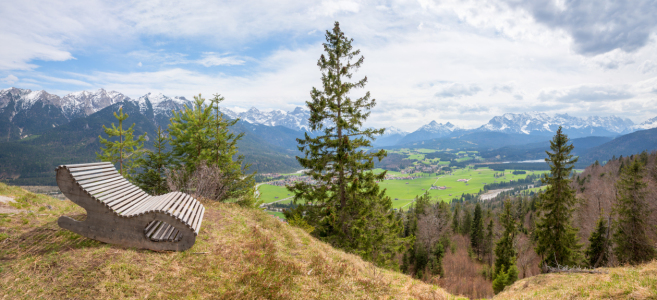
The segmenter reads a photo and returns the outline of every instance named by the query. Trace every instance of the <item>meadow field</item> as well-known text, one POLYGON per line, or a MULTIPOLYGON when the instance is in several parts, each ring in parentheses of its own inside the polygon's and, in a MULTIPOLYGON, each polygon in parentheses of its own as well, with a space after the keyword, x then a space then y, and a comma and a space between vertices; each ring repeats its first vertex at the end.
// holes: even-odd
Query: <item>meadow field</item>
MULTIPOLYGON (((257 188, 260 193, 260 199, 265 203, 269 203, 277 201, 293 196, 285 187, 277 186, 266 184, 262 184, 257 188)), ((287 201, 282 201, 285 202, 287 201)))
MULTIPOLYGON (((513 175, 511 170, 505 171, 505 177, 494 178, 496 171, 486 168, 474 169, 470 168, 454 170, 451 175, 438 175, 425 173, 403 174, 396 172, 388 171, 388 174, 398 176, 420 176, 420 178, 409 180, 385 180, 379 183, 382 188, 386 189, 386 194, 392 198, 393 208, 403 208, 412 203, 415 197, 428 191, 434 201, 450 201, 454 198, 459 198, 464 193, 474 194, 478 193, 486 184, 490 183, 522 179, 531 174, 541 174, 547 171, 529 171, 525 174, 519 175, 513 175), (444 190, 430 190, 431 185, 442 186, 448 187, 444 190), (465 179, 469 182, 459 182, 458 179, 465 179)), ((261 198, 265 203, 269 203, 291 197, 291 193, 284 187, 275 186, 264 184, 259 187, 261 198)), ((289 203, 292 199, 279 202, 281 203, 289 203)), ((374 172, 382 172, 383 170, 375 168, 374 172)))

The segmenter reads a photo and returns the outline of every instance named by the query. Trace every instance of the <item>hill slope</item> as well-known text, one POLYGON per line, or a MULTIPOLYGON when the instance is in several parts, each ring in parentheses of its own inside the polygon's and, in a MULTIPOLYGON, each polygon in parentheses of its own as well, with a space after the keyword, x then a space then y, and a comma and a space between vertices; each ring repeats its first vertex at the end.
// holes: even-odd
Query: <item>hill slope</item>
POLYGON ((543 274, 518 281, 494 297, 498 299, 595 299, 657 299, 657 260, 653 262, 635 267, 601 268, 606 274, 543 274))
POLYGON ((231 204, 205 203, 206 211, 200 234, 194 247, 185 252, 157 252, 126 248, 100 243, 59 228, 55 222, 61 214, 84 219, 84 210, 68 201, 61 201, 5 185, 0 183, 0 194, 15 197, 14 207, 34 212, 0 215, 0 299, 28 299, 41 298, 56 299, 79 298, 91 299, 182 298, 205 299, 209 298, 272 299, 352 299, 375 298, 416 299, 451 299, 455 298, 436 286, 426 284, 399 273, 374 267, 357 256, 345 253, 315 239, 300 229, 288 225, 258 210, 241 208, 231 204))
POLYGON ((596 160, 604 161, 612 158, 613 155, 617 157, 621 155, 626 156, 639 153, 645 150, 649 152, 657 149, 657 128, 652 128, 654 129, 641 130, 621 136, 599 146, 590 148, 582 157, 580 161, 591 163, 596 160))

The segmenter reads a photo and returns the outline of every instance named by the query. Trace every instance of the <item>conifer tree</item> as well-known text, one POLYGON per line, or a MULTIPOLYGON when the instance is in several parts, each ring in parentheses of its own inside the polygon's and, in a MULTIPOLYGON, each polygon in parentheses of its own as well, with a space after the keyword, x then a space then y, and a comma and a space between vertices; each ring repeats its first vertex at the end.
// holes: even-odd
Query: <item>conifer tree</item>
POLYGON ((649 240, 648 235, 652 228, 647 223, 651 214, 650 206, 645 197, 647 192, 646 189, 647 185, 643 180, 642 172, 643 168, 638 159, 634 159, 631 163, 624 168, 620 178, 617 183, 618 194, 614 208, 618 217, 614 224, 614 231, 613 240, 615 245, 614 252, 618 259, 621 263, 638 264, 642 262, 648 261, 655 257, 655 253, 654 244, 649 240))
POLYGON ((516 252, 513 246, 513 242, 516 232, 516 223, 511 212, 511 201, 507 198, 504 203, 503 213, 500 217, 500 222, 504 229, 501 237, 495 245, 495 253, 496 257, 495 262, 495 270, 494 274, 498 274, 504 270, 507 270, 515 261, 516 252))
POLYGON ((224 183, 221 187, 227 191, 217 191, 215 195, 222 195, 226 198, 234 198, 245 194, 249 192, 254 183, 253 175, 245 176, 243 172, 247 170, 250 165, 243 165, 243 156, 236 156, 237 150, 236 142, 242 138, 243 134, 234 134, 229 130, 238 120, 227 120, 219 110, 219 104, 224 98, 217 95, 212 99, 210 105, 205 105, 205 99, 200 95, 194 97, 194 104, 193 108, 186 107, 178 112, 174 110, 169 127, 170 141, 172 148, 172 155, 176 159, 175 163, 183 168, 188 176, 192 174, 201 163, 217 167, 221 170, 224 183))
POLYGON ((335 22, 334 30, 326 32, 326 41, 323 45, 326 53, 321 55, 317 64, 322 72, 323 90, 313 88, 310 94, 312 100, 306 102, 310 111, 309 126, 311 130, 319 133, 315 138, 306 133, 303 139, 298 139, 299 149, 305 157, 296 157, 301 166, 308 170, 307 174, 316 182, 297 182, 288 189, 294 193, 294 201, 305 208, 305 216, 316 229, 313 234, 337 247, 356 253, 379 265, 390 265, 393 261, 391 256, 401 251, 406 243, 399 233, 402 229, 401 222, 394 218, 391 199, 379 188, 377 181, 384 180, 386 172, 375 174, 371 171, 374 166, 373 159, 381 159, 386 156, 386 151, 368 152, 361 149, 371 147, 371 141, 375 136, 383 134, 384 129, 362 129, 363 123, 370 114, 370 110, 376 104, 367 91, 364 96, 354 99, 349 95, 353 89, 365 87, 367 77, 355 82, 350 82, 354 71, 361 67, 364 59, 360 54, 360 50, 354 50, 352 46, 353 39, 348 39, 340 29, 339 23, 335 22))
POLYGON ((465 207, 463 207, 464 214, 463 219, 461 223, 461 230, 460 228, 461 233, 465 235, 469 235, 471 231, 472 223, 472 216, 469 210, 465 207))
POLYGON ((484 239, 483 216, 481 206, 478 202, 475 207, 474 215, 472 224, 470 238, 471 236, 471 247, 480 258, 483 253, 484 239))
POLYGON ((573 148, 572 144, 568 145, 569 140, 560 126, 550 144, 552 152, 546 151, 548 156, 545 160, 550 166, 550 175, 544 174, 541 182, 547 185, 545 192, 540 195, 539 209, 542 213, 536 224, 535 232, 537 239, 536 252, 543 258, 541 263, 549 266, 564 265, 575 265, 579 262, 581 245, 577 243, 576 233, 578 229, 571 227, 571 218, 575 201, 575 195, 570 185, 570 174, 577 159, 570 154, 573 148))
MULTIPOLYGON (((516 281, 518 273, 515 264, 516 256, 516 252, 513 246, 513 242, 516 232, 516 222, 511 211, 511 201, 507 198, 504 203, 503 213, 500 217, 500 222, 504 229, 502 236, 495 246, 495 256, 496 254, 493 287, 495 292, 497 293, 507 286, 516 281)), ((492 231, 492 226, 489 226, 492 231)))
POLYGON ((459 233, 460 231, 460 226, 459 222, 460 218, 460 205, 457 203, 454 210, 452 221, 452 228, 454 233, 459 233))
POLYGON ((145 151, 146 155, 141 157, 139 163, 142 169, 142 172, 136 175, 135 178, 136 185, 151 195, 161 195, 167 193, 169 190, 166 178, 166 172, 172 163, 171 155, 166 149, 167 138, 162 131, 161 127, 158 127, 157 135, 154 142, 154 151, 148 150, 145 151))
POLYGON ((607 261, 608 257, 607 250, 608 246, 608 242, 607 238, 608 228, 605 220, 602 213, 596 224, 596 227, 589 238, 590 243, 585 253, 589 265, 594 268, 601 265, 605 265, 607 261))
POLYGON ((493 221, 491 218, 487 227, 487 231, 485 241, 485 246, 486 254, 488 257, 488 263, 492 268, 493 262, 493 243, 494 237, 493 228, 494 226, 493 221))
POLYGON ((113 122, 111 129, 103 125, 104 132, 108 135, 108 140, 99 135, 100 143, 104 146, 101 150, 101 153, 96 153, 97 158, 102 161, 119 165, 119 173, 128 179, 131 180, 138 166, 139 158, 142 154, 141 150, 146 137, 147 132, 138 137, 136 141, 134 138, 134 123, 125 131, 123 127, 123 122, 130 116, 126 113, 124 114, 121 107, 118 114, 114 111, 114 115, 120 125, 117 128, 113 122))

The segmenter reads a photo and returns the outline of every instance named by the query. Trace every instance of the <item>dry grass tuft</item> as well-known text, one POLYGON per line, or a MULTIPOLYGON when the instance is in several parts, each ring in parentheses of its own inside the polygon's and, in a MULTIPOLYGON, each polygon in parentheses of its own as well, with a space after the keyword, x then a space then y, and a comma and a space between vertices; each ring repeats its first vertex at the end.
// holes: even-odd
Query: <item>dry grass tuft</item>
POLYGON ((540 275, 521 280, 506 289, 494 298, 499 299, 657 299, 657 260, 653 262, 635 267, 601 268, 608 274, 548 274, 540 275))
POLYGON ((206 212, 201 232, 194 247, 184 252, 158 252, 120 247, 97 242, 59 228, 55 222, 61 214, 84 219, 84 210, 70 202, 30 193, 21 189, 0 184, 0 195, 10 195, 17 199, 17 206, 32 213, 8 214, 0 216, 0 299, 30 299, 35 298, 58 299, 124 299, 150 298, 221 299, 452 299, 456 298, 434 285, 430 285, 393 271, 377 268, 354 255, 345 253, 315 239, 302 230, 283 223, 261 211, 242 208, 234 204, 205 203, 206 212))

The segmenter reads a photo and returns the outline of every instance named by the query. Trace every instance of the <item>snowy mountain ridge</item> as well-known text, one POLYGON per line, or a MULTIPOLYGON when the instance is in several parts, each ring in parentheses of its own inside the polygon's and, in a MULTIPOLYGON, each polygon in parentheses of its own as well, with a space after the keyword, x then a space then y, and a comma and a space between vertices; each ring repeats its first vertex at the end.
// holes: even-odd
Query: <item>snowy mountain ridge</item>
POLYGON ((507 133, 528 134, 553 134, 561 126, 568 131, 575 132, 579 135, 610 135, 627 133, 633 131, 634 123, 629 119, 624 119, 613 115, 606 117, 593 116, 586 118, 582 118, 571 116, 567 114, 557 114, 552 117, 544 113, 533 112, 519 114, 511 113, 507 113, 501 116, 494 117, 487 123, 476 129, 479 131, 491 131, 507 133))
MULTIPOLYGON (((141 113, 161 124, 165 124, 172 115, 172 111, 194 106, 193 102, 185 97, 169 97, 160 93, 148 93, 134 100, 119 92, 100 89, 93 91, 81 91, 68 94, 62 97, 43 91, 13 88, 0 90, 0 117, 7 118, 17 136, 23 137, 47 127, 55 127, 68 122, 75 118, 88 116, 108 106, 125 101, 132 101, 139 105, 141 113)), ((394 137, 385 142, 390 144, 394 141, 407 142, 446 137, 458 133, 487 131, 528 135, 553 135, 560 125, 570 137, 597 136, 613 136, 657 127, 657 116, 638 125, 628 119, 616 116, 579 118, 565 114, 557 114, 553 116, 539 112, 527 112, 525 113, 507 113, 492 118, 485 124, 475 129, 463 129, 449 122, 443 123, 432 121, 410 133, 392 126, 388 127, 383 137, 394 137)), ((230 118, 239 118, 247 123, 269 126, 282 126, 299 131, 309 131, 309 110, 304 107, 297 107, 291 111, 275 110, 263 111, 254 107, 242 112, 237 112, 222 106, 221 111, 230 118)))

